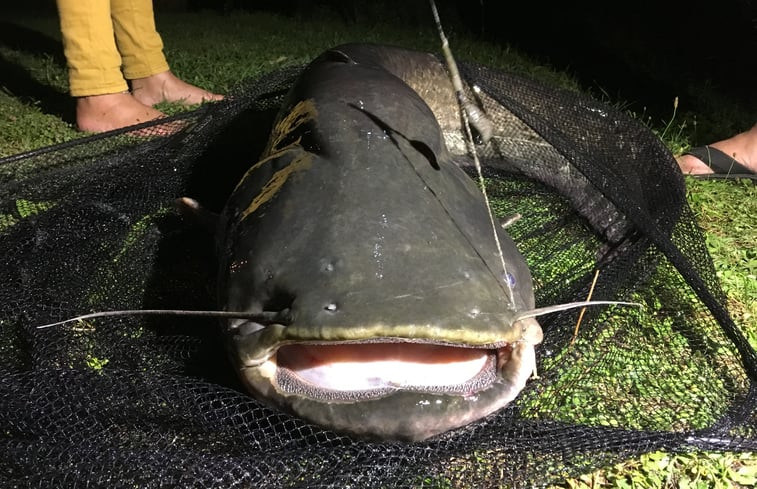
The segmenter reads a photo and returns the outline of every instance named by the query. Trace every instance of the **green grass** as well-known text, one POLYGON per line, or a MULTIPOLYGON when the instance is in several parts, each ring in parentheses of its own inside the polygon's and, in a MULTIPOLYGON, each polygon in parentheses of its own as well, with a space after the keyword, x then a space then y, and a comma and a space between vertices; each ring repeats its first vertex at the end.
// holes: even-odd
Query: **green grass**
MULTIPOLYGON (((378 42, 438 52, 439 42, 431 28, 412 30, 378 22, 365 25, 348 25, 328 17, 315 20, 294 19, 265 14, 243 14, 225 17, 210 13, 197 14, 166 14, 158 17, 158 24, 173 71, 183 79, 213 91, 224 93, 246 78, 255 77, 283 66, 304 63, 328 47, 349 41, 378 42)), ((707 244, 736 322, 741 325, 753 345, 757 347, 757 231, 757 187, 747 182, 720 182, 689 179, 687 183, 689 200, 707 237, 707 244)), ((81 137, 72 124, 73 101, 67 97, 66 70, 55 53, 37 53, 0 46, 0 59, 18 66, 41 91, 26 91, 23 86, 0 74, 0 157, 81 137), (34 93, 44 93, 47 97, 37 97, 34 93)), ((560 487, 747 487, 757 482, 757 455, 714 453, 673 455, 656 452, 566 482, 560 487)), ((578 90, 578 83, 569 75, 535 63, 507 47, 477 42, 457 35, 453 29, 447 31, 457 57, 527 74, 557 86, 578 90)), ((679 114, 671 101, 671 119, 657 122, 642 114, 635 115, 657 133, 675 154, 691 146, 691 135, 704 130, 698 120, 731 129, 734 107, 721 101, 721 94, 711 97, 712 114, 679 114)), ((59 40, 57 18, 17 18, 19 23, 59 40)), ((106 361, 91 357, 92 368, 102 368, 106 361)), ((170 113, 182 109, 177 106, 160 107, 170 113)), ((607 98, 609 102, 624 108, 625 102, 607 98)), ((13 223, 0 217, 0 227, 13 223)), ((737 114, 736 119, 749 118, 748 114, 737 114)))
POLYGON ((596 471, 568 481, 562 486, 574 489, 586 489, 604 487, 622 489, 701 489, 714 488, 721 489, 754 487, 757 483, 757 457, 749 454, 740 454, 686 453, 673 455, 662 452, 653 452, 642 456, 637 460, 629 461, 610 468, 596 471))
POLYGON ((707 247, 713 259, 719 279, 729 299, 729 305, 737 323, 744 325, 753 345, 757 346, 757 284, 757 249, 755 245, 757 238, 757 186, 745 180, 739 182, 705 181, 692 179, 688 183, 688 199, 699 220, 700 224, 705 232, 707 247))
POLYGON ((24 103, 5 92, 0 91, 0 132, 0 157, 14 154, 36 148, 66 141, 80 136, 71 125, 53 115, 45 114, 38 106, 31 103, 24 103))

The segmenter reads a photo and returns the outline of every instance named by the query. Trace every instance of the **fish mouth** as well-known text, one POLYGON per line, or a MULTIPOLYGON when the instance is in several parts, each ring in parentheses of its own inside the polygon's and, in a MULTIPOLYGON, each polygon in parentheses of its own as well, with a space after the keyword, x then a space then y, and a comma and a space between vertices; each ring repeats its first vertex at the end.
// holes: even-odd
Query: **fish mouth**
POLYGON ((395 338, 376 338, 363 342, 288 342, 280 344, 265 361, 252 365, 240 365, 241 378, 255 396, 267 403, 273 404, 306 420, 331 430, 369 439, 419 441, 468 424, 504 407, 516 398, 536 369, 534 341, 523 339, 510 343, 478 346, 442 344, 395 338))
POLYGON ((276 383, 281 390, 290 395, 298 395, 326 402, 347 402, 382 398, 400 390, 421 393, 443 393, 451 395, 470 396, 483 389, 490 387, 496 379, 496 367, 500 358, 506 361, 512 350, 511 345, 498 349, 465 348, 435 344, 400 342, 373 342, 360 344, 291 344, 280 347, 273 360, 277 365, 276 383))

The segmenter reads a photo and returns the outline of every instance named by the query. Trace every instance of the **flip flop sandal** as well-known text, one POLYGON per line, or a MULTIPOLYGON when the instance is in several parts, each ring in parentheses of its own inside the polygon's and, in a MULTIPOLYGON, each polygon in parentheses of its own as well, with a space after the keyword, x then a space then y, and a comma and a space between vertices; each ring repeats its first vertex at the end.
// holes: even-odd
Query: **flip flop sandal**
POLYGON ((714 147, 705 145, 706 146, 692 148, 684 153, 698 158, 710 167, 714 173, 710 174, 698 174, 690 176, 702 179, 726 179, 747 178, 757 181, 757 174, 738 162, 732 157, 714 147))

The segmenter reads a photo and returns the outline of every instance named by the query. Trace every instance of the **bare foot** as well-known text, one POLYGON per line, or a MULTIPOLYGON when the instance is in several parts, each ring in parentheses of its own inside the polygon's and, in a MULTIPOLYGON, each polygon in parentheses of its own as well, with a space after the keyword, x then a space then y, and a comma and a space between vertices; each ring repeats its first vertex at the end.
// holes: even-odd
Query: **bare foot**
POLYGON ((222 95, 214 94, 205 90, 185 82, 177 77, 170 71, 160 73, 143 78, 131 80, 131 86, 133 97, 145 105, 152 106, 163 101, 172 102, 177 102, 186 105, 193 105, 202 103, 206 101, 212 101, 224 99, 222 95))
MULTIPOLYGON (((749 130, 738 134, 732 137, 709 145, 719 150, 732 157, 739 163, 752 171, 757 172, 757 124, 749 130)), ((684 174, 706 174, 713 173, 713 170, 704 162, 692 155, 683 155, 676 158, 679 166, 684 174)))
POLYGON ((76 100, 76 115, 78 128, 82 131, 97 132, 102 132, 125 127, 155 119, 165 115, 161 112, 140 102, 127 92, 80 97, 76 100))

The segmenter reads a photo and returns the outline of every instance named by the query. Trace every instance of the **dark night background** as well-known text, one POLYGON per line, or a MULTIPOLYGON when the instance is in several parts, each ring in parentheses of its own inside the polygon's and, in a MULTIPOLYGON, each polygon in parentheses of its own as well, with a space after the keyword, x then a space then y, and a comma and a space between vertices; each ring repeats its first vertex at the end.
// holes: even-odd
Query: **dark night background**
MULTIPOLYGON (((722 0, 718 1, 690 0, 602 2, 551 3, 528 1, 470 1, 438 0, 446 30, 454 35, 463 34, 497 43, 507 43, 538 61, 569 73, 594 94, 606 93, 612 101, 630 101, 632 111, 647 113, 655 122, 670 119, 674 97, 681 97, 679 110, 707 114, 729 104, 754 117, 735 125, 751 124, 757 120, 757 2, 750 0, 722 0)), ((356 1, 334 0, 307 1, 303 0, 256 1, 250 0, 154 0, 156 10, 191 11, 210 9, 232 15, 239 10, 267 10, 287 15, 311 17, 325 11, 348 22, 369 23, 389 22, 404 24, 413 29, 431 24, 427 0, 360 0, 356 1)), ((16 9, 40 9, 55 13, 54 0, 27 0, 22 7, 4 7, 16 9)))
MULTIPOLYGON (((496 43, 508 43, 524 53, 558 69, 568 71, 594 93, 606 92, 611 99, 631 102, 642 101, 645 107, 633 106, 636 111, 645 110, 656 119, 666 120, 671 116, 674 97, 681 96, 681 108, 705 113, 715 109, 709 96, 700 101, 685 95, 701 89, 714 91, 754 115, 750 124, 757 121, 757 2, 753 0, 662 0, 558 2, 484 0, 474 1, 437 0, 446 24, 457 21, 446 30, 455 29, 496 43)), ((431 22, 427 0, 382 1, 308 0, 253 1, 247 0, 186 0, 188 9, 222 5, 226 8, 268 9, 293 15, 307 15, 318 5, 332 10, 349 21, 380 22, 371 9, 372 17, 361 16, 361 9, 367 4, 384 3, 388 20, 404 22, 413 27, 431 22)))

